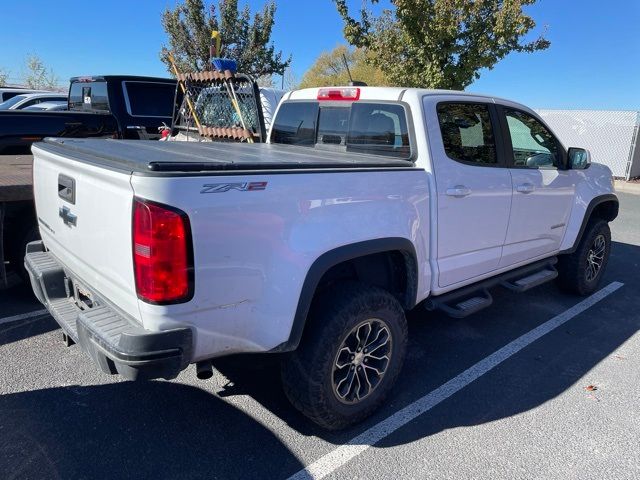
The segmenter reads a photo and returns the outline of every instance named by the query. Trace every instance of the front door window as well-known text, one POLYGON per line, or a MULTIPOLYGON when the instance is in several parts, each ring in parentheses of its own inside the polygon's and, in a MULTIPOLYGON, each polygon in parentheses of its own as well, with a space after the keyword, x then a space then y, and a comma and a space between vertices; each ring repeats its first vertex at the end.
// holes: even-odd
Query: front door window
POLYGON ((505 113, 510 135, 513 152, 513 163, 515 167, 538 168, 558 168, 561 164, 560 151, 556 139, 542 123, 532 116, 524 112, 505 108, 505 113))

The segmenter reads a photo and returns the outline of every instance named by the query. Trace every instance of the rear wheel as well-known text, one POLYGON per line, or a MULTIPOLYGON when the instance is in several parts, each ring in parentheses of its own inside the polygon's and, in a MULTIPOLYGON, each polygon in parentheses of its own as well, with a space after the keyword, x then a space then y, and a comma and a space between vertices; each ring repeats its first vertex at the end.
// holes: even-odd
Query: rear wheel
POLYGON ((403 363, 407 342, 407 327, 403 309, 392 295, 381 289, 356 283, 340 284, 319 296, 314 302, 307 327, 299 348, 284 360, 282 366, 282 376, 285 393, 294 406, 317 424, 329 429, 338 429, 363 420, 380 406, 392 389, 403 363))
POLYGON ((609 226, 605 220, 597 219, 590 223, 574 253, 566 255, 560 257, 558 265, 559 276, 558 278, 560 286, 565 290, 582 295, 592 294, 597 288, 608 262, 611 246, 611 235, 609 226))

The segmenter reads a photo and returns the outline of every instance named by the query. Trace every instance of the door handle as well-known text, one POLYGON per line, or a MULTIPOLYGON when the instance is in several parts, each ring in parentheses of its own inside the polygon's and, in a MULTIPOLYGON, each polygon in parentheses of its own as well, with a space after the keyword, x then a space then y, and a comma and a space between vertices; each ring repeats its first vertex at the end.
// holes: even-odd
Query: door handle
POLYGON ((525 193, 530 193, 534 192, 535 188, 534 184, 529 183, 525 183, 523 184, 517 185, 516 189, 518 192, 525 193))
POLYGON ((449 188, 445 191, 446 195, 455 197, 460 198, 467 196, 471 193, 471 189, 463 185, 457 185, 453 188, 449 188))

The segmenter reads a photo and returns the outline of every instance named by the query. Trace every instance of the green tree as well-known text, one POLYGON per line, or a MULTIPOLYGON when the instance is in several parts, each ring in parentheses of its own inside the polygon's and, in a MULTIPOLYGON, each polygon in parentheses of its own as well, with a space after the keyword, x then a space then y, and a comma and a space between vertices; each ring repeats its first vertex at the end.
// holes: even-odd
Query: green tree
POLYGON ((58 82, 58 78, 54 73, 52 69, 46 67, 41 59, 36 55, 29 55, 26 60, 26 72, 23 81, 26 86, 33 89, 43 89, 47 90, 56 89, 58 82))
POLYGON ((369 54, 364 48, 351 49, 341 44, 329 52, 322 52, 312 66, 305 73, 298 88, 345 85, 350 81, 349 74, 345 66, 345 57, 353 80, 363 81, 372 86, 383 86, 388 85, 385 75, 380 68, 373 65, 369 54))
MULTIPOLYGON (((206 6, 204 0, 185 0, 172 10, 168 8, 163 12, 161 22, 168 36, 168 47, 173 53, 178 69, 183 72, 207 70, 209 63, 209 52, 211 32, 215 30, 221 32, 222 46, 219 56, 234 59, 238 65, 238 71, 258 77, 273 74, 281 75, 290 63, 291 58, 284 59, 281 51, 276 52, 275 48, 270 39, 275 19, 276 3, 271 0, 266 3, 261 11, 252 15, 248 4, 240 11, 238 7, 238 0, 219 0, 217 9, 213 4, 206 6)), ((173 75, 164 47, 159 56, 173 75)))
POLYGON ((9 73, 7 70, 0 68, 0 86, 2 86, 6 85, 7 82, 9 77, 9 73))
POLYGON ((485 68, 492 69, 496 63, 512 52, 532 52, 548 48, 550 44, 542 35, 531 41, 522 41, 535 26, 534 20, 523 12, 523 6, 534 4, 537 0, 391 0, 394 10, 383 10, 379 16, 373 17, 365 2, 358 21, 350 15, 346 0, 334 0, 344 23, 344 35, 348 42, 358 47, 366 48, 371 54, 371 62, 382 70, 392 84, 413 87, 445 88, 462 90, 480 76, 480 71, 485 68))

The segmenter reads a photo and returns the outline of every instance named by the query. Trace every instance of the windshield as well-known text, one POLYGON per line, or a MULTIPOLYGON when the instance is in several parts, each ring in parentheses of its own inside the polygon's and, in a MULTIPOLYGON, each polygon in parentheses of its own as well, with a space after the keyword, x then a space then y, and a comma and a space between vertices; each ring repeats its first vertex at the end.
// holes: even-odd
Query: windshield
POLYGON ((7 110, 9 109, 16 104, 28 98, 26 95, 17 95, 6 101, 2 103, 0 103, 0 110, 7 110))
POLYGON ((34 105, 27 106, 23 110, 33 111, 36 110, 40 111, 47 110, 67 110, 67 103, 58 101, 52 101, 50 102, 44 102, 34 105))
POLYGON ((36 105, 32 105, 27 107, 21 110, 32 111, 36 110, 38 111, 42 111, 47 110, 52 108, 54 107, 50 105, 48 106, 43 104, 40 104, 36 105))

